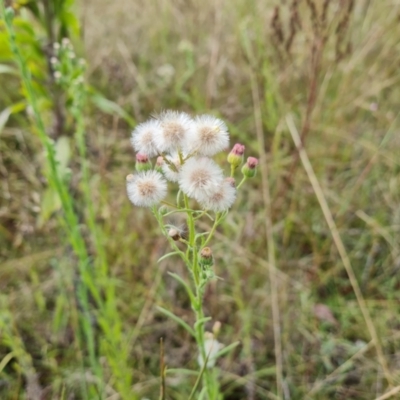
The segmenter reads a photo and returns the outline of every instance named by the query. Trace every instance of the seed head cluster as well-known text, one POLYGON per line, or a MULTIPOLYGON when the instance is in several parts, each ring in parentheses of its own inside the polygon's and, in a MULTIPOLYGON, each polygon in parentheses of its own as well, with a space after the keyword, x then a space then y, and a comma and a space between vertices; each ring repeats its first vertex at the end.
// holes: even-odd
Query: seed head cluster
MULTIPOLYGON (((229 144, 229 135, 228 128, 222 120, 210 115, 202 115, 192 118, 188 113, 173 111, 165 111, 145 122, 138 125, 132 133, 131 142, 137 153, 137 174, 127 176, 127 190, 130 201, 137 206, 151 207, 161 202, 167 196, 167 181, 177 183, 180 191, 190 198, 196 200, 202 209, 218 212, 227 211, 235 201, 236 195, 236 185, 233 177, 226 178, 222 169, 211 157, 228 148, 229 144), (153 169, 151 158, 156 158, 153 169)), ((236 144, 235 150, 240 148, 240 161, 244 150, 244 145, 236 144)), ((227 161, 231 163, 229 156, 227 161)))

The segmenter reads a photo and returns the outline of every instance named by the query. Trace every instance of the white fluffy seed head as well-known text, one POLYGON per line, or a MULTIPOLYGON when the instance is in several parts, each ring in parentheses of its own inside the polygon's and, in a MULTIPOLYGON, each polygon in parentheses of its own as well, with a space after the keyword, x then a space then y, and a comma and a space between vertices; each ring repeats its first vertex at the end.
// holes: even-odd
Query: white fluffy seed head
POLYGON ((164 199, 167 193, 167 183, 163 177, 159 172, 152 170, 144 172, 142 172, 136 175, 128 175, 127 180, 127 193, 130 201, 135 205, 143 207, 150 207, 159 203, 163 199, 164 199))
POLYGON ((191 154, 192 153, 203 156, 212 156, 225 149, 229 146, 229 135, 227 126, 223 121, 213 116, 207 115, 202 115, 195 118, 192 128, 189 133, 187 143, 186 151, 191 154))
POLYGON ((165 111, 158 116, 158 120, 161 128, 157 133, 155 139, 158 147, 161 152, 172 152, 184 148, 189 133, 192 128, 193 121, 189 115, 183 112, 169 111, 165 111))
POLYGON ((214 192, 206 196, 203 196, 197 199, 200 204, 203 208, 207 210, 211 210, 215 212, 220 212, 227 211, 233 204, 236 198, 236 188, 232 184, 228 177, 222 183, 214 192))
POLYGON ((188 196, 197 200, 198 199, 206 197, 217 191, 218 187, 223 183, 223 173, 220 167, 212 160, 208 158, 203 157, 201 158, 191 158, 185 162, 181 168, 179 179, 179 185, 181 190, 188 196))
POLYGON ((139 153, 147 155, 150 158, 159 154, 159 150, 156 144, 155 138, 159 136, 161 130, 160 121, 153 119, 147 121, 138 125, 132 133, 131 142, 135 150, 139 153))

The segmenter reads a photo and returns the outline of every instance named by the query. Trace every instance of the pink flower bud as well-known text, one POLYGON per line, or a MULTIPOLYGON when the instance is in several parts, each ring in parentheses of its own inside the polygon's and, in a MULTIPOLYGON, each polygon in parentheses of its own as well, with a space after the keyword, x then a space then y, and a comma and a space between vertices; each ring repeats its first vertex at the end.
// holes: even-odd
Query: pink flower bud
POLYGON ((136 169, 138 172, 147 171, 151 169, 152 167, 152 165, 147 155, 146 154, 138 153, 136 155, 136 166, 135 164, 136 169))
POLYGON ((248 157, 246 164, 242 167, 242 171, 243 175, 247 178, 253 178, 256 174, 256 168, 258 164, 258 159, 253 157, 248 157))
POLYGON ((241 156, 243 155, 245 150, 245 146, 241 144, 237 143, 232 147, 231 153, 232 153, 236 155, 241 156))
POLYGON ((251 169, 255 169, 258 164, 258 159, 254 157, 248 157, 247 162, 248 167, 251 169))
POLYGON ((228 161, 234 169, 238 167, 243 161, 243 155, 245 150, 245 146, 241 144, 237 143, 233 147, 227 158, 228 161))
POLYGON ((136 156, 136 162, 141 163, 147 163, 149 160, 147 155, 139 153, 137 153, 136 156))

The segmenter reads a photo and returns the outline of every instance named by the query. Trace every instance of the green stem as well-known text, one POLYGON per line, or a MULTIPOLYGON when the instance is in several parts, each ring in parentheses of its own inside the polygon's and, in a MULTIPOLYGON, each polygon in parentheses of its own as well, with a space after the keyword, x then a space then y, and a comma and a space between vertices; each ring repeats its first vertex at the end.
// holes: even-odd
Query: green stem
POLYGON ((171 246, 180 256, 185 264, 188 268, 191 264, 185 253, 184 253, 180 250, 175 242, 172 238, 170 238, 161 217, 156 208, 157 207, 153 207, 152 210, 155 217, 159 225, 162 232, 169 242, 171 246))
POLYGON ((188 221, 189 237, 189 241, 192 245, 193 243, 195 234, 195 230, 193 216, 189 206, 189 200, 187 196, 185 194, 184 196, 184 200, 185 208, 187 211, 188 221))
POLYGON ((190 245, 187 249, 186 256, 190 260, 190 253, 192 250, 192 272, 196 286, 198 286, 200 282, 199 272, 196 260, 197 258, 197 250, 195 240, 195 228, 193 214, 190 210, 189 205, 189 201, 188 196, 184 194, 184 199, 185 209, 187 209, 188 228, 189 232, 189 241, 190 245))
MULTIPOLYGON (((189 260, 191 251, 191 270, 196 290, 196 304, 192 304, 192 308, 194 309, 196 318, 195 328, 197 345, 198 345, 198 350, 201 355, 204 362, 206 362, 206 358, 204 330, 204 323, 196 323, 204 318, 203 305, 203 293, 204 287, 201 281, 200 270, 198 259, 198 250, 196 244, 196 233, 193 212, 189 207, 189 198, 184 194, 184 204, 187 211, 189 238, 188 240, 189 244, 186 255, 189 260)), ((211 400, 214 386, 211 381, 210 373, 207 367, 202 370, 203 376, 203 384, 207 389, 209 395, 209 399, 211 400)), ((210 234, 208 240, 210 240, 216 227, 217 218, 214 224, 214 228, 210 234)), ((190 265, 187 264, 189 269, 190 269, 190 265)))
POLYGON ((221 215, 217 213, 216 216, 213 226, 206 240, 203 244, 203 248, 204 247, 209 243, 213 236, 217 227, 218 226, 221 219, 220 216, 221 215))
MULTIPOLYGON (((176 209, 169 212, 163 215, 166 216, 168 216, 177 213, 186 212, 184 213, 190 212, 194 213, 198 213, 201 211, 189 209, 183 208, 179 208, 181 209, 176 209)), ((163 204, 166 204, 162 202, 160 202, 163 204)), ((173 207, 176 208, 176 206, 173 207)), ((194 218, 197 219, 197 218, 198 217, 194 218)))
MULTIPOLYGON (((196 292, 197 308, 195 309, 196 323, 194 324, 196 331, 196 337, 198 348, 198 350, 202 357, 203 363, 207 363, 207 356, 205 346, 204 323, 197 323, 204 318, 203 305, 203 296, 204 288, 200 284, 196 284, 196 292)), ((209 399, 212 400, 213 386, 214 386, 211 381, 210 372, 206 365, 205 364, 199 373, 202 374, 203 382, 203 387, 206 387, 209 399)), ((199 269, 198 268, 197 252, 195 252, 196 257, 193 258, 193 268, 199 269)))
POLYGON ((248 177, 244 176, 240 183, 237 185, 236 189, 239 190, 240 188, 244 183, 247 179, 247 178, 248 177))
POLYGON ((162 199, 161 204, 162 204, 172 208, 180 210, 179 209, 179 207, 178 207, 173 204, 163 200, 162 199))

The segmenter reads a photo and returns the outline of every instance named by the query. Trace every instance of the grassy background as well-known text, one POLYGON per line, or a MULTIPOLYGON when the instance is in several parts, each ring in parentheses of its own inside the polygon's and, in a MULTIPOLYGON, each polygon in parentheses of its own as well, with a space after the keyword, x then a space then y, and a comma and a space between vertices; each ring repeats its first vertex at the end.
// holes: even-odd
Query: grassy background
MULTIPOLYGON (((223 118, 229 126, 233 142, 243 142, 249 154, 259 155, 263 161, 256 179, 248 183, 211 247, 216 257, 216 274, 221 277, 206 294, 206 314, 223 323, 219 341, 228 344, 239 339, 243 345, 218 362, 225 399, 276 399, 276 365, 272 308, 278 305, 283 374, 282 399, 375 399, 390 390, 353 289, 309 179, 298 156, 285 119, 290 115, 303 138, 304 146, 338 228, 377 333, 394 387, 400 384, 400 340, 399 303, 400 234, 399 121, 400 2, 396 1, 316 1, 280 2, 255 0, 127 1, 88 0, 79 4, 83 40, 74 44, 88 62, 88 78, 95 87, 126 110, 139 123, 153 112, 171 108, 195 113, 210 112, 223 118), (267 240, 268 231, 275 247, 275 297, 270 284, 271 239, 267 240)), ((83 399, 82 382, 96 383, 98 378, 85 362, 87 356, 78 345, 76 316, 80 311, 75 291, 77 267, 56 214, 42 222, 42 198, 47 182, 42 178, 43 150, 23 115, 13 118, 1 132, 0 257, 1 322, 0 341, 0 396, 5 399, 83 399)), ((90 190, 98 224, 104 235, 104 248, 109 267, 109 284, 116 288, 114 303, 120 328, 118 351, 106 352, 95 311, 92 315, 107 398, 159 398, 159 338, 164 337, 166 365, 170 368, 195 368, 197 355, 185 331, 159 314, 154 306, 163 305, 191 324, 192 316, 184 291, 167 275, 167 271, 185 274, 184 265, 171 258, 157 266, 156 260, 168 251, 168 244, 160 235, 149 211, 132 207, 125 194, 125 176, 134 169, 134 156, 129 141, 130 127, 116 115, 109 116, 93 108, 86 113, 88 158, 90 163, 90 190), (132 392, 123 395, 116 381, 126 378, 132 392), (125 359, 118 377, 111 363, 125 359)), ((171 374, 168 378, 167 399, 187 399, 194 381, 190 376, 171 374)), ((70 185, 78 214, 86 213, 79 195, 78 155, 73 151, 69 164, 73 174, 70 185)), ((0 95, 2 109, 16 96, 16 83, 1 76, 4 89, 0 95)), ((82 223, 81 230, 89 243, 90 229, 82 223)), ((94 259, 97 253, 88 245, 94 259)), ((97 398, 91 391, 86 397, 97 398)))

